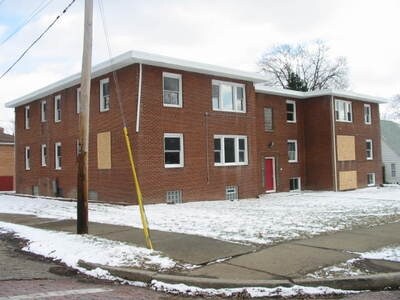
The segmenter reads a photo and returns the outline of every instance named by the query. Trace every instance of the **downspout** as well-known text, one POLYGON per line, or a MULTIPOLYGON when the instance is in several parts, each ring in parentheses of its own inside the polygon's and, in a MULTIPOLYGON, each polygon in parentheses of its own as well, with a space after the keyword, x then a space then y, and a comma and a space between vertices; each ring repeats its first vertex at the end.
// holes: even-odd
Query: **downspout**
POLYGON ((332 133, 333 153, 333 157, 334 177, 334 187, 336 192, 338 191, 337 168, 337 161, 336 138, 336 130, 335 115, 334 102, 334 98, 332 94, 331 97, 331 117, 332 133))
POLYGON ((140 62, 139 67, 139 71, 138 88, 137 104, 137 108, 136 125, 136 132, 139 132, 140 118, 141 97, 142 83, 142 65, 140 62))

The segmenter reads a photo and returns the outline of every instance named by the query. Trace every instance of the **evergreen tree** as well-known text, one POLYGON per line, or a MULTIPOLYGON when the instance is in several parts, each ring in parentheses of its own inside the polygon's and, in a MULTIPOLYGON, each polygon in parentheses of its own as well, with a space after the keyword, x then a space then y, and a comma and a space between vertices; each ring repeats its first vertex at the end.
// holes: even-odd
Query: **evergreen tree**
POLYGON ((286 88, 292 90, 301 91, 305 92, 308 91, 308 88, 306 83, 301 79, 299 75, 294 72, 290 72, 288 77, 287 84, 286 88))

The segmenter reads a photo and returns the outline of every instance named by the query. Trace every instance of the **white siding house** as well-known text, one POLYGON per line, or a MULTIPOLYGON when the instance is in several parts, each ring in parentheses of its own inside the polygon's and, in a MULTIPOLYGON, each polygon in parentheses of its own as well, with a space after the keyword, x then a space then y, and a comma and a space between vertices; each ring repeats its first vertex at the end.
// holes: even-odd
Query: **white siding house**
POLYGON ((381 135, 382 139, 381 143, 382 147, 382 159, 384 166, 384 183, 400 184, 400 124, 391 121, 381 120, 381 135))

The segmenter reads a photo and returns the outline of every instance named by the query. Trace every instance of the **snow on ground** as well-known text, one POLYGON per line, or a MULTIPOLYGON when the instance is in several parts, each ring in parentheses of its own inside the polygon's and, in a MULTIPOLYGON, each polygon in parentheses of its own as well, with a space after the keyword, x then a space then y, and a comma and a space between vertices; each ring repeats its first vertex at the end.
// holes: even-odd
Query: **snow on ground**
POLYGON ((291 287, 277 287, 273 288, 257 287, 232 288, 226 289, 210 289, 200 288, 183 284, 170 284, 154 280, 153 279, 151 286, 154 290, 158 291, 167 292, 173 294, 185 294, 191 296, 201 296, 199 295, 230 297, 245 298, 248 296, 253 298, 260 297, 281 297, 285 298, 287 297, 316 296, 335 295, 339 295, 359 293, 359 291, 345 290, 340 290, 322 286, 316 287, 308 287, 295 285, 291 287))
POLYGON ((80 259, 88 262, 112 266, 128 266, 149 268, 161 270, 171 269, 177 266, 175 262, 171 259, 163 256, 158 252, 149 250, 145 248, 137 247, 120 242, 112 241, 89 235, 79 235, 62 232, 58 232, 34 228, 26 226, 2 222, 0 222, 1 233, 14 233, 15 236, 28 241, 26 246, 22 250, 63 262, 68 266, 79 269, 78 262, 80 259))
POLYGON ((333 266, 329 266, 321 269, 313 273, 307 275, 308 277, 317 278, 332 278, 340 276, 341 277, 350 277, 354 276, 371 274, 376 272, 369 269, 362 264, 363 260, 367 259, 376 260, 385 260, 400 263, 400 245, 391 245, 393 246, 388 246, 374 250, 362 253, 352 252, 359 255, 359 257, 351 259, 347 261, 333 266))
MULTIPOLYGON (((345 192, 321 192, 279 193, 265 195, 258 199, 249 199, 237 201, 205 201, 193 202, 175 205, 159 204, 149 205, 145 207, 151 229, 201 235, 214 238, 236 242, 269 244, 281 241, 308 237, 326 232, 342 230, 356 226, 371 226, 391 222, 400 221, 400 185, 381 188, 375 187, 345 192)), ((38 197, 31 198, 8 195, 0 195, 0 212, 7 213, 33 214, 37 216, 62 219, 71 218, 76 218, 76 203, 72 202, 52 200, 38 197)), ((141 227, 138 206, 127 206, 90 203, 89 208, 89 217, 91 221, 111 224, 141 227)))
POLYGON ((386 260, 396 262, 400 262, 400 245, 396 245, 398 246, 394 246, 386 247, 376 250, 363 253, 360 253, 361 258, 366 259, 386 260))

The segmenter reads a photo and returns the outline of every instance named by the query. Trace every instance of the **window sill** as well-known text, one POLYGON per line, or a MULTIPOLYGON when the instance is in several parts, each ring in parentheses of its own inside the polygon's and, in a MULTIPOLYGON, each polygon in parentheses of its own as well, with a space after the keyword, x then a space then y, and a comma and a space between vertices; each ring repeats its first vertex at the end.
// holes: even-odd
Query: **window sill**
POLYGON ((295 120, 293 121, 287 120, 287 123, 297 123, 297 121, 295 120))
POLYGON ((371 161, 374 159, 372 158, 366 158, 366 160, 371 161))
POLYGON ((353 123, 353 121, 344 120, 340 120, 336 119, 336 122, 349 123, 353 123))
POLYGON ((214 166, 218 167, 222 167, 237 166, 247 166, 248 164, 248 162, 243 162, 245 163, 214 163, 214 166))
POLYGON ((297 163, 300 161, 296 160, 289 160, 288 163, 297 163))
POLYGON ((174 108, 181 108, 184 106, 180 105, 168 104, 163 103, 163 107, 174 108))
POLYGON ((167 169, 182 168, 185 166, 180 164, 179 165, 175 165, 171 164, 169 165, 165 165, 163 166, 167 169))
POLYGON ((247 112, 245 111, 231 110, 215 109, 214 108, 211 110, 218 112, 222 112, 235 113, 239 113, 244 114, 247 112))

